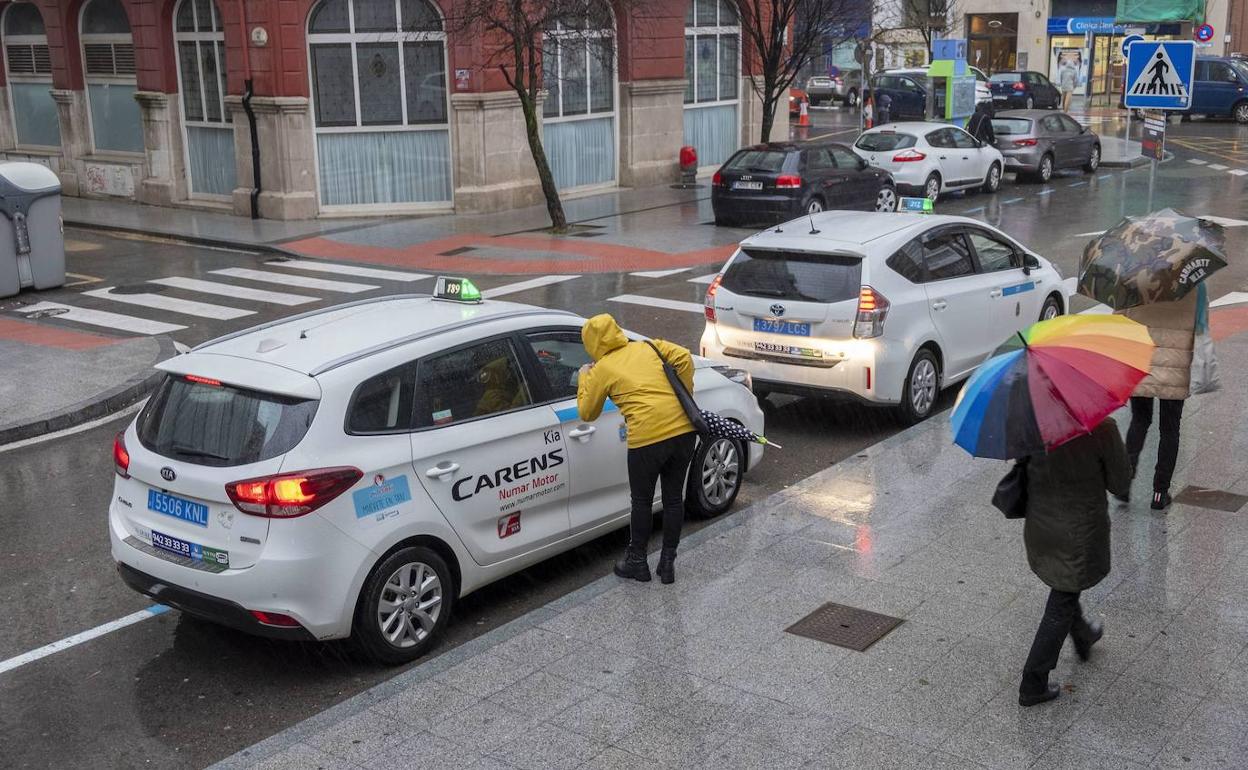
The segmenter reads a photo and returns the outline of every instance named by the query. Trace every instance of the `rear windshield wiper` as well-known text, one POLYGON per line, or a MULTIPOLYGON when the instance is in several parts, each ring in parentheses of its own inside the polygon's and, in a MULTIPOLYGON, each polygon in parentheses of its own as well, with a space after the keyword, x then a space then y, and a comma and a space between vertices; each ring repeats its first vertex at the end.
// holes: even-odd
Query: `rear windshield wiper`
POLYGON ((200 457, 226 461, 232 458, 215 453, 183 445, 175 444, 171 448, 173 452, 184 456, 193 457, 200 457))
POLYGON ((762 296, 779 298, 783 298, 787 296, 786 292, 779 290, 755 289, 751 289, 742 293, 754 296, 762 296))
POLYGON ((775 173, 774 170, 766 168, 754 166, 750 166, 745 170, 756 173, 775 173))

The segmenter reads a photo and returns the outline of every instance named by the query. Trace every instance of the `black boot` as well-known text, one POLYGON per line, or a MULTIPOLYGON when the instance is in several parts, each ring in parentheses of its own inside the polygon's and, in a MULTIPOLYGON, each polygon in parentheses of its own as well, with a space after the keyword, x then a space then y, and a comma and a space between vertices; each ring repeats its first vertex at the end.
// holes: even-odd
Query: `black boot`
POLYGON ((1026 707, 1030 707, 1056 699, 1060 694, 1060 690, 1058 686, 1054 685, 1048 685, 1044 691, 1032 694, 1025 694, 1020 692, 1019 699, 1020 706, 1026 707))
POLYGON ((615 564, 614 574, 620 578, 636 580, 640 582, 648 582, 652 579, 645 553, 634 549, 630 546, 626 551, 624 557, 615 564))
POLYGON ((1151 509, 1157 511, 1163 511, 1169 508, 1172 502, 1172 499, 1168 491, 1155 491, 1150 506, 1151 509))
POLYGON ((674 560, 676 556, 676 548, 662 548, 661 555, 656 571, 660 579, 663 584, 671 584, 675 582, 674 565, 674 560))
POLYGON ((1072 630, 1071 637, 1077 654, 1081 661, 1085 662, 1089 660, 1092 646, 1103 637, 1103 626, 1099 623, 1088 623, 1084 621, 1077 621, 1075 626, 1072 630))

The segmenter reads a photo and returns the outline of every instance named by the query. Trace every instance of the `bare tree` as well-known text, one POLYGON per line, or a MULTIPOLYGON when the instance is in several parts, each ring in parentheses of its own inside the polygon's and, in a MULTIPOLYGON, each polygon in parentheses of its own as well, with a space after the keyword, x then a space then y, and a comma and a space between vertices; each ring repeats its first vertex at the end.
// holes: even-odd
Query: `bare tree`
MULTIPOLYGON (((567 220, 542 139, 540 128, 543 108, 543 93, 575 80, 570 74, 560 79, 551 63, 557 61, 560 49, 587 54, 610 78, 615 68, 615 22, 610 5, 604 0, 461 0, 457 5, 455 16, 448 21, 448 31, 483 41, 487 66, 496 68, 519 99, 526 127, 526 135, 554 232, 567 230, 567 220)), ((650 0, 612 0, 619 13, 635 14, 650 0)), ((576 78, 585 78, 587 66, 582 66, 576 78)), ((574 81, 584 89, 585 79, 574 81)))
POLYGON ((739 16, 743 43, 743 59, 747 69, 754 74, 749 79, 752 88, 762 102, 762 120, 760 141, 769 141, 779 104, 788 104, 787 93, 802 70, 827 47, 854 40, 858 28, 870 21, 870 0, 723 0, 739 16))

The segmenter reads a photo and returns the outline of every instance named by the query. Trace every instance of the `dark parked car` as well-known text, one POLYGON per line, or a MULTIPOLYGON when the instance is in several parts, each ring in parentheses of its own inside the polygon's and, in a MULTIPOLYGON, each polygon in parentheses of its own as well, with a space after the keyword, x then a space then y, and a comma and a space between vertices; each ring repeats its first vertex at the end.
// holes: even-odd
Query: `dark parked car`
POLYGON ((1005 108, 1021 108, 1030 110, 1038 107, 1057 109, 1061 104, 1061 92, 1044 74, 1032 71, 997 72, 990 77, 990 85, 995 108, 999 110, 1005 108))
POLYGON ((1057 169, 1081 168, 1090 173, 1098 169, 1101 159, 1101 146, 1099 137, 1065 113, 1039 110, 1011 110, 997 113, 992 120, 996 140, 995 145, 1003 156, 1006 170, 1047 182, 1057 169))
POLYGON ((870 93, 875 102, 877 121, 879 117, 879 105, 881 96, 887 94, 890 100, 889 122, 904 121, 921 121, 926 119, 926 105, 927 97, 926 82, 927 74, 926 69, 912 69, 910 70, 896 70, 883 73, 872 78, 870 93))
POLYGON ((1248 62, 1241 59, 1214 57, 1199 57, 1196 62, 1195 77, 1192 94, 1191 114, 1222 117, 1227 116, 1233 117, 1238 123, 1248 124, 1248 62))
POLYGON ((896 191, 890 173, 870 166, 846 146, 832 143, 792 143, 774 142, 740 149, 713 175, 712 205, 717 225, 781 221, 806 213, 834 209, 854 209, 872 211, 891 211, 896 209, 896 191))

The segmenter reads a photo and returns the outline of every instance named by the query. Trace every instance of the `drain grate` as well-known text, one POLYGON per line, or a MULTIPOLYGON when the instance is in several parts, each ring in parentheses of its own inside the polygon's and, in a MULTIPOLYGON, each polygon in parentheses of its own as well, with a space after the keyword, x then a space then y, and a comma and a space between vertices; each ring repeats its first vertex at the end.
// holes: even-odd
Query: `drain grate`
POLYGON ((1177 503, 1234 513, 1239 511, 1248 501, 1248 496, 1240 495, 1229 492, 1188 485, 1173 499, 1177 503))
POLYGON ((864 651, 903 622, 902 619, 835 603, 829 603, 822 606, 785 630, 789 633, 858 651, 864 651))
POLYGON ((440 256, 455 256, 476 250, 475 248, 470 246, 463 246, 461 247, 457 247, 438 254, 440 256))

